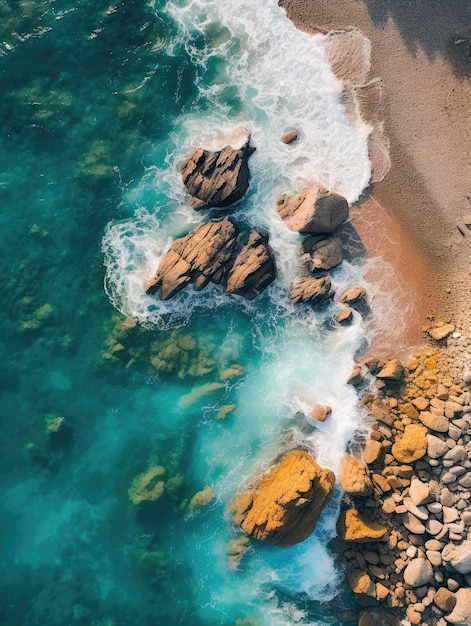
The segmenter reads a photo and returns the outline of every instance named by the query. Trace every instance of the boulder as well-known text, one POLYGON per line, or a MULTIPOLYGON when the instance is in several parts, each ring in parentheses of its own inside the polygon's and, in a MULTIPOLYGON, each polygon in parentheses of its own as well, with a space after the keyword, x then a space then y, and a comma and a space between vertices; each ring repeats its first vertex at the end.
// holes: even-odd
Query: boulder
POLYGON ((404 582, 414 588, 430 583, 433 578, 433 569, 431 564, 426 558, 416 558, 411 560, 404 571, 404 582))
POLYGON ((427 436, 427 452, 428 456, 432 459, 436 459, 444 455, 449 449, 445 441, 433 435, 429 434, 427 436))
POLYGON ((444 433, 448 432, 450 424, 448 419, 443 415, 436 415, 428 411, 423 411, 419 413, 419 419, 427 428, 436 432, 440 432, 444 433))
POLYGON ((354 365, 353 369, 347 380, 347 384, 350 384, 354 386, 360 385, 363 381, 364 379, 364 375, 362 369, 360 365, 356 364, 357 365, 354 365))
POLYGON ((335 267, 341 263, 343 258, 342 241, 338 238, 326 238, 314 245, 311 255, 310 266, 310 271, 314 273, 327 271, 335 267))
POLYGON ((292 130, 284 133, 281 138, 282 142, 286 144, 290 144, 297 140, 298 138, 298 133, 296 130, 292 130))
POLYGON ((370 494, 373 486, 366 466, 359 460, 350 455, 345 455, 342 460, 340 476, 340 481, 342 486, 346 493, 358 496, 366 496, 370 494))
POLYGON ((331 470, 320 467, 305 450, 295 450, 290 452, 277 464, 270 469, 257 483, 254 488, 239 495, 234 502, 233 510, 235 522, 240 524, 244 531, 256 539, 265 540, 280 546, 289 546, 303 541, 312 533, 323 510, 330 499, 335 481, 335 475, 331 470))
POLYGON ((442 320, 435 320, 432 325, 426 330, 430 337, 436 341, 440 341, 447 337, 454 332, 455 328, 454 324, 447 323, 442 320))
POLYGON ((449 615, 445 616, 446 621, 456 626, 469 626, 471 623, 471 588, 466 587, 462 587, 455 592, 456 604, 453 610, 449 615))
POLYGON ((360 570, 355 570, 348 575, 348 582, 350 587, 353 592, 357 596, 357 600, 371 598, 376 599, 376 586, 367 573, 360 570))
POLYGON ((317 403, 313 407, 310 416, 317 421, 323 422, 331 415, 332 411, 331 407, 327 405, 324 405, 317 403))
POLYGON ((291 287, 289 295, 290 301, 295 304, 298 303, 308 303, 312 305, 319 305, 326 301, 333 296, 333 292, 331 289, 331 280, 328 276, 319 278, 307 277, 300 277, 291 287))
POLYGON ((197 148, 182 164, 180 168, 184 184, 190 196, 198 200, 192 204, 195 209, 200 209, 206 207, 226 207, 241 199, 249 187, 249 171, 247 160, 253 150, 250 146, 250 135, 247 135, 245 142, 240 149, 235 149, 229 145, 218 151, 213 151, 197 148))
POLYGON ((275 280, 276 274, 276 270, 274 256, 271 249, 268 245, 268 238, 255 231, 251 231, 247 242, 239 252, 229 273, 226 289, 229 293, 233 293, 241 295, 247 299, 252 300, 262 292, 270 284, 275 280))
POLYGON ((326 188, 314 183, 297 195, 282 195, 277 201, 277 210, 280 217, 290 229, 296 232, 315 234, 330 234, 348 218, 349 208, 346 199, 335 193, 330 193, 326 188))
POLYGON ((425 503, 429 500, 430 494, 430 489, 429 485, 424 483, 417 478, 413 476, 409 489, 409 495, 414 505, 419 506, 425 503))
POLYGON ((404 373, 404 368, 401 362, 397 359, 392 359, 386 362, 386 363, 376 375, 376 377, 382 380, 386 380, 397 381, 403 377, 404 373))
POLYGON ((336 322, 342 326, 348 326, 352 324, 354 318, 353 317, 353 310, 350 308, 345 308, 338 313, 335 318, 336 322))
POLYGON ((374 463, 379 457, 381 453, 382 447, 381 443, 373 439, 367 440, 367 442, 363 451, 363 458, 365 463, 369 465, 374 463))
POLYGON ((427 450, 427 439, 426 437, 427 429, 423 426, 415 424, 410 424, 405 427, 403 434, 398 436, 395 443, 393 445, 391 451, 396 460, 402 463, 411 463, 423 457, 427 450))
POLYGON ((372 542, 381 541, 387 534, 387 528, 383 525, 365 518, 355 509, 352 508, 341 512, 337 527, 339 539, 346 541, 350 541, 358 543, 372 542))
POLYGON ((455 607, 456 603, 456 597, 454 593, 449 590, 445 587, 442 587, 437 590, 433 600, 435 604, 445 612, 449 612, 455 607))
POLYGON ((442 558, 444 562, 449 564, 453 569, 461 574, 469 574, 471 571, 471 541, 468 540, 459 545, 449 544, 444 547, 442 553, 442 558))
POLYGON ((340 299, 339 297, 339 302, 346 304, 347 303, 352 303, 357 301, 366 297, 366 290, 361 286, 353 286, 341 294, 340 299))
POLYGON ((162 300, 166 300, 174 296, 192 281, 197 289, 201 289, 207 285, 209 281, 220 283, 226 275, 227 265, 231 263, 236 246, 237 234, 237 229, 227 217, 221 220, 214 220, 199 226, 191 233, 174 241, 169 250, 161 260, 153 277, 145 283, 144 290, 149 294, 154 294, 160 289, 160 296, 162 300))

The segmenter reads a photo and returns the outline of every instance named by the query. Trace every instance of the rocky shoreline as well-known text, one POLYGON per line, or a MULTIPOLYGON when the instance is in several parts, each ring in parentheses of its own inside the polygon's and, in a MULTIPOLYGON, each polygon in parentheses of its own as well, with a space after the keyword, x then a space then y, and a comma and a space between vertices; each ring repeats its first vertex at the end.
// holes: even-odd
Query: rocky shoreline
MULTIPOLYGON (((471 379, 466 371, 459 381, 448 375, 446 346, 432 345, 405 364, 402 375, 396 380, 377 380, 378 393, 364 393, 360 400, 372 422, 370 439, 357 446, 344 460, 341 477, 345 495, 335 548, 346 564, 348 582, 359 604, 365 608, 358 623, 364 626, 376 623, 433 626, 471 624, 471 396, 468 386, 471 379)), ((381 365, 376 358, 364 361, 373 377, 381 365)))

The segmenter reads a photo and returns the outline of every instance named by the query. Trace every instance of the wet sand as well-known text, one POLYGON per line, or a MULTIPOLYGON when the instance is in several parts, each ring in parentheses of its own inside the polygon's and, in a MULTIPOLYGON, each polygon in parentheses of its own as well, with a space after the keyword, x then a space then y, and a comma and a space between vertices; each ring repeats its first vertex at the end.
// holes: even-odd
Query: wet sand
POLYGON ((352 212, 354 226, 362 237, 369 256, 382 255, 394 265, 391 288, 400 286, 394 307, 403 307, 407 322, 404 340, 412 347, 420 340, 420 329, 428 314, 442 316, 453 321, 463 336, 460 341, 462 349, 471 346, 471 308, 471 229, 466 225, 471 210, 471 54, 467 37, 471 37, 471 4, 454 0, 433 3, 434 7, 418 7, 405 2, 390 3, 384 0, 282 0, 281 4, 298 27, 311 32, 336 30, 351 27, 358 28, 372 43, 370 78, 381 77, 383 88, 384 129, 390 142, 391 168, 385 179, 372 187, 370 199, 352 212))

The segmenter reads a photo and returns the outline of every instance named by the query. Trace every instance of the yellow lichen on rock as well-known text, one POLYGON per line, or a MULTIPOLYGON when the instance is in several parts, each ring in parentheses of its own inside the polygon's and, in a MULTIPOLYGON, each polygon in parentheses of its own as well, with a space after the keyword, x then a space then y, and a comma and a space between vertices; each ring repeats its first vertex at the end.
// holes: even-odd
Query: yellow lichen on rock
POLYGON ((330 499, 335 479, 333 472, 327 469, 321 468, 305 450, 294 450, 286 455, 280 462, 263 475, 254 488, 239 495, 234 504, 234 520, 242 526, 246 533, 257 539, 266 540, 278 545, 286 546, 301 542, 312 533, 323 509, 330 499))
POLYGON ((338 524, 338 530, 339 538, 346 541, 363 542, 379 541, 384 538, 387 533, 387 528, 378 522, 371 521, 361 516, 356 509, 351 508, 341 513, 338 524))
POLYGON ((392 454, 398 462, 407 464, 415 461, 421 458, 426 454, 427 448, 427 430, 424 426, 416 424, 411 424, 406 426, 402 435, 397 438, 391 450, 392 454))
POLYGON ((161 466, 152 466, 147 471, 140 474, 134 478, 128 491, 129 498, 134 505, 137 505, 145 501, 154 501, 158 499, 163 495, 165 486, 163 478, 165 474, 165 468, 161 466))

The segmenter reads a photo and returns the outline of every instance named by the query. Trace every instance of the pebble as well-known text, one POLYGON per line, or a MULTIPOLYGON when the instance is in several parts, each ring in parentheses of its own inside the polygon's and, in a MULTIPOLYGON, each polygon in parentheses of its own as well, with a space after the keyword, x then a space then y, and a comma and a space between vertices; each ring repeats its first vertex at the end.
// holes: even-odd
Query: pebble
POLYGON ((471 525, 471 511, 467 511, 469 512, 464 512, 461 517, 462 520, 465 525, 471 525))
POLYGON ((409 546, 407 550, 406 549, 406 554, 409 558, 413 558, 416 556, 417 552, 417 548, 414 546, 409 546))
MULTIPOLYGON (((431 563, 427 559, 417 558, 411 561, 407 566, 404 572, 404 579, 405 583, 415 588, 419 588, 429 583, 433 578, 433 571, 431 563)), ((426 587, 423 595, 426 595, 427 589, 426 587)), ((417 589, 416 594, 419 595, 419 590, 417 589)))
POLYGON ((442 550, 445 545, 445 543, 438 541, 434 539, 430 539, 425 543, 425 547, 427 550, 438 551, 442 550))
POLYGON ((459 582, 452 578, 448 578, 447 581, 447 586, 450 591, 456 591, 460 586, 459 582))
POLYGON ((450 437, 454 440, 458 440, 461 434, 461 429, 453 425, 450 425, 448 433, 450 437))
POLYGON ((444 508, 443 506, 443 521, 446 525, 455 521, 459 518, 459 514, 457 510, 454 508, 449 507, 445 506, 444 508))
POLYGON ((440 457, 445 454, 448 450, 448 446, 444 441, 435 435, 427 434, 427 452, 428 456, 432 459, 436 459, 440 457))
POLYGON ((409 512, 405 512, 402 517, 403 523, 406 529, 410 531, 411 533, 419 535, 425 532, 426 528, 419 519, 409 512))
POLYGON ((454 503, 454 497, 453 495, 449 490, 447 487, 441 489, 440 496, 440 501, 443 506, 452 506, 454 503))
POLYGON ((442 559, 441 555, 439 551, 435 551, 429 550, 426 552, 426 556, 433 566, 438 567, 442 564, 442 559))
POLYGON ((441 482, 444 484, 449 484, 455 482, 456 478, 454 474, 451 472, 449 471, 442 474, 441 478, 441 482))
POLYGON ((431 535, 435 536, 439 534, 443 529, 443 524, 438 521, 439 520, 430 519, 425 523, 425 528, 431 535))
POLYGON ((413 476, 409 490, 409 495, 414 505, 419 506, 425 503, 429 499, 430 495, 430 490, 429 486, 413 476))
POLYGON ((462 477, 458 480, 458 484, 463 487, 467 488, 471 487, 471 473, 469 473, 462 477))
POLYGON ((405 498, 403 502, 409 512, 413 515, 419 519, 424 521, 428 519, 429 513, 425 507, 421 506, 419 507, 414 504, 411 499, 405 498))
POLYGON ((429 513, 437 514, 441 512, 442 508, 442 504, 438 502, 434 502, 427 505, 427 509, 431 512, 429 513))
POLYGON ((443 455, 443 461, 452 461, 454 464, 467 458, 467 453, 465 449, 462 445, 457 445, 443 455))

